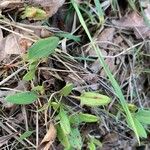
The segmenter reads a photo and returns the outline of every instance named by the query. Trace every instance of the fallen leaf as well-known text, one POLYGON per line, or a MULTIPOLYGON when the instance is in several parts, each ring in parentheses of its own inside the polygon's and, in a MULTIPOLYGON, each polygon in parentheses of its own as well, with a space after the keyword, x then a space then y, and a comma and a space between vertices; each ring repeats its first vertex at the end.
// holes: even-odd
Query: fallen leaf
POLYGON ((6 38, 4 50, 6 54, 21 54, 21 50, 19 44, 20 37, 14 34, 9 34, 6 38))
POLYGON ((34 4, 42 6, 44 8, 48 15, 50 17, 56 13, 58 11, 59 7, 60 7, 64 4, 65 0, 29 0, 29 2, 34 4))
POLYGON ((104 136, 103 143, 107 144, 105 143, 109 144, 107 143, 113 143, 119 140, 119 135, 117 133, 113 132, 109 133, 104 136))
POLYGON ((49 129, 46 134, 45 136, 38 147, 37 150, 49 150, 56 137, 56 130, 53 124, 51 122, 49 129))
MULTIPOLYGON (((150 27, 146 25, 146 24, 143 17, 138 14, 139 13, 133 12, 131 13, 126 16, 125 16, 119 20, 112 20, 112 23, 117 26, 125 28, 129 28, 133 29, 135 35, 137 39, 149 37, 147 38, 150 38, 150 27)), ((147 12, 146 13, 147 19, 150 19, 149 15, 148 15, 150 12, 150 7, 149 7, 143 11, 147 12)))
MULTIPOLYGON (((9 58, 9 55, 15 54, 19 55, 25 53, 27 50, 32 44, 33 43, 29 40, 24 38, 12 33, 7 36, 4 38, 3 39, 2 32, 0 32, 0 61, 2 61, 7 58, 9 58)), ((18 33, 20 31, 14 31, 18 33)), ((24 35, 24 33, 22 33, 20 34, 24 35)))
POLYGON ((115 28, 107 28, 103 30, 97 37, 97 42, 103 42, 97 45, 101 46, 99 47, 106 49, 109 44, 108 42, 112 42, 115 30, 115 28))

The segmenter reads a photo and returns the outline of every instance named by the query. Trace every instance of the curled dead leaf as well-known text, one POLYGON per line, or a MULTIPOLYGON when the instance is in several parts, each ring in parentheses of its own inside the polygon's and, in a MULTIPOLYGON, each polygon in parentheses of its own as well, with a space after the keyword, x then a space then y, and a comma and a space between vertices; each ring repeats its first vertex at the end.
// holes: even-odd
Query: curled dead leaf
POLYGON ((55 125, 51 123, 49 129, 46 134, 45 136, 38 147, 37 150, 49 150, 56 137, 56 130, 54 126, 55 125))

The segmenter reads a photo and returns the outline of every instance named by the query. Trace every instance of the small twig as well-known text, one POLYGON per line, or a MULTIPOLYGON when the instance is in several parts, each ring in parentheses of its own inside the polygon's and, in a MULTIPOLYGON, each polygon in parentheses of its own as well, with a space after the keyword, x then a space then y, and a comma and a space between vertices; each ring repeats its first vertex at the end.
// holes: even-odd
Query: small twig
POLYGON ((0 86, 7 82, 9 80, 20 72, 26 68, 26 66, 24 66, 20 68, 16 71, 3 80, 0 82, 0 86))
POLYGON ((17 32, 11 30, 0 25, 0 29, 1 28, 5 30, 11 32, 9 33, 13 33, 21 37, 22 38, 28 39, 29 40, 33 42, 35 42, 37 41, 33 39, 23 35, 17 32))

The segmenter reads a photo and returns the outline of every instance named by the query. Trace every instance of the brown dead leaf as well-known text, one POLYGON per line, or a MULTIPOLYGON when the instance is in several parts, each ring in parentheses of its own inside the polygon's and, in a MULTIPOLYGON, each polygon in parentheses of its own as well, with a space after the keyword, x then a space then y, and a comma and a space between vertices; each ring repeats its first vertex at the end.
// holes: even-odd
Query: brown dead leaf
POLYGON ((56 13, 58 11, 59 7, 60 7, 64 4, 65 0, 29 0, 29 2, 34 4, 42 6, 46 11, 49 17, 50 17, 56 13))
POLYGON ((37 150, 49 150, 56 137, 56 130, 53 124, 51 122, 49 129, 46 134, 42 141, 38 147, 37 150))
MULTIPOLYGON (((113 20, 112 23, 117 26, 125 28, 129 28, 133 29, 135 35, 137 39, 149 37, 147 38, 150 38, 150 27, 146 25, 146 23, 144 21, 143 17, 136 13, 137 12, 133 12, 124 17, 119 20, 113 20)), ((149 20, 150 18, 150 5, 148 8, 144 10, 146 15, 149 20)))
MULTIPOLYGON (((8 37, 2 38, 2 35, 0 38, 1 39, 0 42, 0 61, 4 60, 6 58, 10 56, 8 55, 17 54, 19 55, 26 52, 28 48, 32 45, 32 42, 31 41, 21 37, 15 34, 12 33, 7 36, 8 37)), ((1 35, 1 32, 0 34, 1 35)))
POLYGON ((20 37, 14 34, 9 34, 6 38, 4 50, 6 54, 21 54, 21 50, 19 44, 20 37))
POLYGON ((111 144, 119 140, 119 136, 118 133, 112 132, 113 133, 108 133, 108 134, 104 136, 103 143, 111 143, 111 144))
POLYGON ((97 41, 99 42, 103 42, 99 44, 100 47, 106 49, 109 44, 108 42, 112 42, 115 30, 115 28, 108 28, 104 29, 97 37, 97 41))
MULTIPOLYGON (((101 48, 101 51, 104 56, 108 55, 107 54, 106 50, 105 52, 106 48, 110 45, 110 42, 112 42, 114 35, 115 29, 113 28, 107 28, 103 30, 100 34, 96 33, 94 36, 96 40, 97 45, 101 48)), ((94 48, 91 48, 87 49, 87 50, 90 56, 96 56, 97 58, 96 52, 92 49, 94 48)))

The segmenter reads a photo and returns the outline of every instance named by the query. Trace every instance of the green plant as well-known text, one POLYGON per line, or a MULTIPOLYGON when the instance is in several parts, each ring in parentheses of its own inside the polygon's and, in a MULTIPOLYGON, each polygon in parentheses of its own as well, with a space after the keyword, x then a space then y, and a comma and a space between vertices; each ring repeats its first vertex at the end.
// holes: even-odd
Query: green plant
MULTIPOLYGON (((80 125, 84 123, 90 123, 99 122, 100 120, 100 118, 94 115, 86 113, 78 112, 72 112, 70 107, 66 105, 63 104, 60 100, 61 100, 63 96, 69 96, 71 93, 73 89, 73 84, 69 83, 57 93, 58 95, 57 99, 61 99, 57 101, 59 102, 53 102, 52 99, 51 99, 49 104, 47 105, 52 107, 55 113, 57 113, 57 117, 56 115, 55 120, 57 123, 56 127, 57 129, 57 136, 62 145, 64 146, 66 150, 77 149, 82 149, 84 139, 80 131, 80 125)), ((93 92, 83 92, 80 97, 72 96, 75 98, 81 101, 81 106, 82 104, 93 107, 100 106, 108 105, 110 102, 110 98, 106 97, 108 96, 103 95, 93 92)), ((98 140, 96 145, 96 140, 94 137, 93 140, 89 139, 90 143, 92 141, 95 145, 95 147, 101 145, 99 141, 98 143, 98 140)))
MULTIPOLYGON (((41 59, 48 57, 49 55, 53 53, 58 45, 59 41, 59 38, 55 37, 48 37, 50 38, 41 39, 39 40, 30 47, 27 54, 28 68, 29 71, 27 73, 23 78, 24 80, 28 81, 32 80, 35 76, 35 72, 38 65, 41 59)), ((37 93, 38 92, 43 93, 44 91, 43 87, 41 86, 33 87, 33 88, 31 92, 28 91, 24 92, 19 92, 13 95, 10 95, 6 97, 6 100, 9 102, 16 104, 30 104, 34 102, 38 97, 37 93), (37 92, 33 92, 36 91, 37 91, 37 92)))
POLYGON ((122 106, 126 114, 126 118, 130 126, 133 130, 136 136, 139 143, 140 143, 139 135, 138 130, 136 126, 133 118, 131 112, 130 112, 126 101, 119 85, 117 82, 109 69, 109 68, 105 62, 103 57, 101 53, 101 51, 97 45, 95 43, 91 36, 89 31, 83 18, 78 6, 77 2, 74 0, 71 1, 74 7, 79 18, 80 22, 84 29, 91 43, 91 44, 97 55, 100 63, 104 69, 114 89, 115 94, 116 94, 119 99, 122 106))

